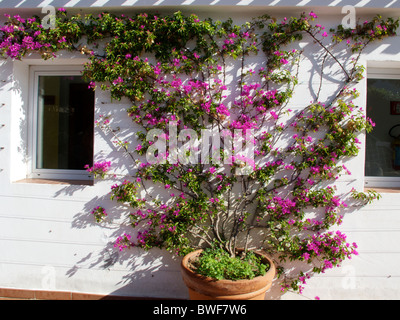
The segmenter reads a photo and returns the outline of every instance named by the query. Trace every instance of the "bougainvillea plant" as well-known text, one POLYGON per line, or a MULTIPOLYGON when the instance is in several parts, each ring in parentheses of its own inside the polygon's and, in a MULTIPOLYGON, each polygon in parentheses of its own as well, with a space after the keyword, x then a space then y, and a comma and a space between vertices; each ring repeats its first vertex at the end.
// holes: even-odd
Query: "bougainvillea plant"
MULTIPOLYGON (((125 113, 140 130, 131 130, 138 143, 134 145, 119 137, 119 130, 113 126, 113 115, 103 115, 95 123, 132 162, 128 167, 129 174, 111 187, 111 199, 123 205, 133 228, 132 234, 123 233, 114 246, 120 250, 136 247, 147 249, 160 247, 182 256, 199 247, 217 247, 234 256, 239 246, 246 250, 262 248, 273 256, 279 267, 283 290, 292 289, 300 292, 310 274, 324 272, 356 254, 357 244, 348 242, 346 235, 336 230, 343 220, 340 212, 346 205, 334 184, 340 175, 351 173, 341 161, 359 154, 359 134, 372 129, 373 123, 353 101, 359 94, 353 86, 363 78, 363 68, 359 64, 361 53, 371 42, 395 35, 399 20, 376 18, 358 25, 354 30, 339 28, 328 30, 316 22, 317 16, 314 12, 280 20, 264 15, 242 25, 235 25, 231 19, 222 22, 179 13, 164 16, 140 14, 130 17, 108 13, 69 16, 64 9, 59 9, 54 29, 44 29, 38 16, 26 19, 11 15, 0 29, 0 52, 3 57, 22 59, 27 53, 39 53, 43 59, 54 58, 60 50, 77 51, 88 57, 83 73, 93 89, 108 90, 113 99, 127 99, 131 102, 125 113), (320 79, 319 91, 308 105, 299 110, 291 99, 298 83, 300 63, 303 57, 303 49, 297 45, 305 36, 319 54, 314 62, 320 79), (334 78, 341 82, 336 91, 322 102, 320 96, 329 65, 337 71, 334 78), (283 267, 285 261, 297 261, 308 266, 291 278, 283 267)), ((107 178, 113 165, 106 161, 87 169, 101 178, 107 178)), ((376 193, 365 194, 351 189, 351 194, 359 201, 369 201, 377 197, 376 193)), ((98 222, 106 217, 105 208, 96 207, 92 212, 98 222)))

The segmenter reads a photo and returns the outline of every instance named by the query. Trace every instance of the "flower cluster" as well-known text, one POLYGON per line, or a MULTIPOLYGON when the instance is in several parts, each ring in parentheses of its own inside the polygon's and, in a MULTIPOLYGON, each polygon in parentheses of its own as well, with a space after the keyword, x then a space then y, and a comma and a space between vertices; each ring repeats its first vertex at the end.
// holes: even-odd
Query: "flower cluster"
POLYGON ((85 165, 85 167, 84 167, 89 173, 93 174, 95 178, 105 178, 111 167, 111 162, 109 161, 105 161, 101 162, 96 162, 92 167, 89 165, 85 165))
POLYGON ((105 209, 99 205, 92 210, 91 215, 92 213, 95 219, 98 223, 103 221, 108 214, 107 214, 105 209))
MULTIPOLYGON (((331 231, 323 234, 317 233, 307 239, 304 240, 299 248, 299 252, 301 252, 301 259, 310 262, 314 260, 319 260, 319 265, 315 264, 312 272, 319 273, 324 273, 329 269, 340 266, 341 263, 346 259, 351 259, 353 255, 357 256, 358 255, 356 243, 348 243, 346 240, 347 236, 339 231, 333 232, 331 231)), ((282 284, 282 291, 291 288, 298 290, 301 294, 307 281, 311 276, 311 273, 301 273, 299 277, 289 285, 290 284, 282 284)))
POLYGON ((124 233, 123 235, 118 237, 115 242, 114 245, 115 248, 118 248, 119 251, 123 251, 123 250, 131 247, 134 246, 132 242, 131 241, 131 235, 124 233))

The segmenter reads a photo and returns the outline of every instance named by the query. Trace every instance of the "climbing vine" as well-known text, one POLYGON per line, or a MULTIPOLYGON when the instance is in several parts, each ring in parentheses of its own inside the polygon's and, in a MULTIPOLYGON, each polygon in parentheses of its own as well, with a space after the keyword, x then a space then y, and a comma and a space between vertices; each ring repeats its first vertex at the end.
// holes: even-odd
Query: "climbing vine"
MULTIPOLYGON (((301 292, 306 281, 313 273, 324 272, 356 254, 357 244, 348 242, 345 234, 331 229, 342 223, 341 211, 347 206, 343 198, 337 194, 335 182, 341 175, 351 174, 341 160, 358 155, 360 142, 357 135, 371 130, 374 125, 365 115, 365 111, 353 102, 360 94, 353 86, 363 78, 363 67, 358 64, 362 53, 370 43, 396 34, 400 21, 378 17, 358 25, 354 30, 339 28, 328 30, 317 22, 315 12, 281 20, 265 15, 237 26, 232 20, 214 21, 180 13, 165 16, 142 13, 131 17, 106 13, 70 16, 64 9, 59 8, 55 28, 44 29, 39 17, 25 18, 11 15, 0 29, 0 52, 3 58, 22 59, 28 54, 37 53, 44 59, 53 59, 62 50, 79 52, 89 58, 82 73, 94 90, 108 90, 114 100, 128 99, 127 115, 140 130, 132 131, 138 142, 135 146, 121 138, 110 114, 101 115, 95 125, 107 134, 117 147, 132 160, 128 168, 130 174, 111 186, 111 200, 122 204, 134 230, 131 234, 124 234, 116 240, 115 247, 124 250, 133 246, 148 249, 159 247, 183 256, 197 247, 218 246, 233 255, 238 246, 247 249, 262 248, 271 254, 278 263, 297 260, 310 267, 290 278, 283 268, 279 268, 283 290, 293 289, 301 292), (306 37, 319 53, 320 84, 317 94, 307 106, 299 110, 291 100, 299 81, 299 71, 304 52, 296 43, 306 37), (325 102, 320 99, 328 62, 340 71, 338 88, 325 102), (199 144, 206 131, 214 145, 206 150, 199 144), (334 53, 338 47, 346 51, 346 56, 334 53), (249 155, 241 152, 244 146, 252 151, 249 155), (249 64, 248 60, 257 56, 257 63, 249 64), (155 192, 151 186, 160 186, 161 191, 155 192)), ((112 163, 106 160, 86 169, 99 178, 112 177, 112 163)), ((98 222, 111 218, 101 206, 91 211, 98 222)), ((359 201, 377 198, 376 192, 365 195, 352 189, 351 194, 359 201)))

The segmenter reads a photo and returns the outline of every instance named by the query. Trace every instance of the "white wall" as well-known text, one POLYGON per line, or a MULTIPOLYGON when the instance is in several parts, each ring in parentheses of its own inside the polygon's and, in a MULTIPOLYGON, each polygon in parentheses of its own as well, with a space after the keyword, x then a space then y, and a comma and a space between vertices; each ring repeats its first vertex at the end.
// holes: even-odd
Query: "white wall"
MULTIPOLYGON (((0 106, 0 124, 6 124, 0 131, 0 146, 5 148, 0 154, 0 233, 0 288, 40 289, 137 296, 144 297, 187 298, 186 288, 181 279, 178 259, 158 250, 146 253, 136 249, 121 254, 113 248, 113 242, 123 231, 118 224, 122 219, 102 227, 95 224, 90 212, 93 207, 102 205, 118 217, 118 211, 112 212, 113 203, 108 200, 110 181, 99 181, 92 186, 40 184, 16 182, 26 176, 27 128, 30 107, 27 96, 28 88, 28 64, 44 63, 33 56, 22 62, 0 61, 0 106)), ((341 230, 347 233, 349 241, 358 243, 360 255, 344 263, 342 267, 311 278, 302 297, 288 293, 282 296, 277 285, 273 287, 269 297, 276 299, 298 299, 320 297, 324 299, 400 299, 399 281, 400 273, 397 266, 400 261, 400 249, 397 244, 400 239, 400 199, 397 194, 384 194, 382 200, 366 208, 350 208, 350 213, 345 216, 341 230)), ((314 53, 310 51, 301 65, 302 69, 299 86, 291 109, 301 109, 311 100, 313 93, 309 82, 310 74, 314 75, 311 87, 318 88, 318 79, 312 66, 314 53)), ((370 60, 391 60, 400 61, 400 47, 399 36, 376 44, 363 58, 364 63, 370 60)), ((348 164, 353 174, 342 178, 337 184, 341 192, 348 192, 353 186, 362 190, 364 181, 364 150, 362 149, 359 157, 348 164)), ((231 16, 238 24, 260 14, 242 7, 240 11, 200 9, 199 16, 223 19, 231 16)), ((96 114, 112 113, 130 105, 125 101, 111 103, 109 93, 98 90, 96 94, 96 114)), ((95 160, 103 160, 117 155, 100 131, 95 132, 95 160)), ((343 16, 327 14, 319 18, 326 25, 339 25, 343 16)), ((57 60, 49 63, 64 63, 81 57, 64 54, 57 60)), ((130 124, 130 120, 124 117, 122 112, 121 118, 114 119, 122 129, 130 124)), ((335 85, 328 82, 323 96, 328 96, 335 85)), ((365 104, 365 94, 358 99, 360 104, 365 104)), ((361 82, 358 89, 365 91, 365 82, 361 82)), ((285 11, 281 16, 298 14, 285 11)), ((307 45, 307 38, 302 45, 307 45)))

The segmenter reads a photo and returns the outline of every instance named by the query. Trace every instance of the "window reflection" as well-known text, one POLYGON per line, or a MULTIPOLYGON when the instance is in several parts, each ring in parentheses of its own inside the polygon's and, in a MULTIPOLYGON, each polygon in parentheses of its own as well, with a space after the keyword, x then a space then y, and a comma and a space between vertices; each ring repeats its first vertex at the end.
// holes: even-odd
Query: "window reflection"
POLYGON ((93 160, 93 132, 94 110, 94 92, 88 88, 88 84, 83 80, 81 76, 39 76, 38 109, 38 120, 37 165, 37 169, 65 169, 82 170, 86 164, 92 164, 93 160))
POLYGON ((396 138, 391 137, 389 134, 390 129, 400 123, 400 80, 384 79, 368 79, 367 96, 367 114, 376 125, 372 132, 366 135, 366 165, 365 172, 366 176, 373 176, 396 177, 400 176, 400 166, 395 165, 400 159, 400 126, 393 129, 392 133, 396 138), (396 140, 399 144, 399 149, 396 148, 396 140), (398 160, 394 155, 398 154, 398 160))

